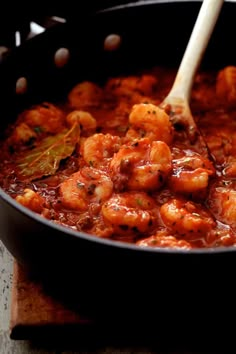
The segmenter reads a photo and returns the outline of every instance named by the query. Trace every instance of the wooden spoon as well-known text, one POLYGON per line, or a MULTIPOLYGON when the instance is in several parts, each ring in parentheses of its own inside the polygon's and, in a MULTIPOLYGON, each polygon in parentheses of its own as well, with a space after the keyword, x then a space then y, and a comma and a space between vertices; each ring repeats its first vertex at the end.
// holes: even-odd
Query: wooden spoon
POLYGON ((206 144, 198 129, 198 128, 191 113, 189 103, 194 77, 200 63, 212 33, 219 14, 224 1, 225 0, 204 0, 202 5, 194 27, 186 49, 179 68, 173 85, 169 93, 160 106, 165 109, 170 116, 173 124, 177 124, 185 128, 191 144, 196 144, 199 151, 208 157, 210 155, 206 144))

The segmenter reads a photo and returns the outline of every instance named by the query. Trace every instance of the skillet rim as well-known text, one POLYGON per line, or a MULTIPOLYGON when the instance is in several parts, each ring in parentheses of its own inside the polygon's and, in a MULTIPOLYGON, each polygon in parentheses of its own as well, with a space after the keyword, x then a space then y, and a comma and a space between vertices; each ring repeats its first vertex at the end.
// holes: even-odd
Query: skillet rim
POLYGON ((231 252, 236 251, 236 246, 214 247, 205 248, 187 249, 176 249, 172 248, 142 247, 135 244, 120 241, 116 241, 104 238, 101 238, 95 235, 89 234, 82 232, 76 231, 68 227, 58 224, 43 217, 20 204, 9 195, 0 187, 0 197, 8 204, 19 211, 24 214, 31 219, 43 224, 48 227, 59 231, 65 234, 68 234, 76 238, 80 238, 86 241, 104 245, 105 246, 113 248, 113 247, 123 249, 134 251, 153 253, 180 254, 188 255, 189 254, 216 254, 227 253, 231 252))

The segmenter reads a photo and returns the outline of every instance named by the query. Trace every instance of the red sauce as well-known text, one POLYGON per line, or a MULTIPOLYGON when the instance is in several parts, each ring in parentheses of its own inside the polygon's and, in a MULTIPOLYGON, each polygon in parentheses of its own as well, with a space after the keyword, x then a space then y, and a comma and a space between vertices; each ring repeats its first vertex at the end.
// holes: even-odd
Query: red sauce
POLYGON ((88 82, 78 84, 68 95, 66 102, 58 104, 45 103, 29 108, 20 114, 14 125, 8 127, 5 140, 1 144, 0 173, 0 185, 6 192, 20 203, 46 218, 72 229, 105 238, 138 244, 142 247, 200 248, 207 247, 232 246, 236 244, 236 86, 234 76, 236 68, 229 67, 217 72, 198 73, 192 90, 191 105, 192 113, 212 155, 212 161, 205 156, 196 144, 190 142, 183 126, 176 124, 167 113, 158 107, 171 88, 176 71, 165 68, 155 68, 151 72, 134 76, 114 78, 109 79, 103 88, 88 82))

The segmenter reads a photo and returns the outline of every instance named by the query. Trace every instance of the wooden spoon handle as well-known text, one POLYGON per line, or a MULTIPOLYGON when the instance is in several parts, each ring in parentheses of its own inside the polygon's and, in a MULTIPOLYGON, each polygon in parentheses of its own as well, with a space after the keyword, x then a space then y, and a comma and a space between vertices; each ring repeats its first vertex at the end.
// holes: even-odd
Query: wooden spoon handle
POLYGON ((168 96, 177 97, 181 98, 185 100, 189 101, 192 86, 195 74, 197 70, 206 48, 214 28, 216 22, 223 4, 224 0, 204 0, 200 10, 190 38, 186 49, 177 73, 176 78, 173 85, 171 90, 168 96))

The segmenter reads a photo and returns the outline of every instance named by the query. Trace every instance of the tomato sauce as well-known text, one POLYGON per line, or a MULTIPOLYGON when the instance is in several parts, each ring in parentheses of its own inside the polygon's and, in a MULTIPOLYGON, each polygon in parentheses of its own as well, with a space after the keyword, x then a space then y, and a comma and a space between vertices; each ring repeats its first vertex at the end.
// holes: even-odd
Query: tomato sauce
POLYGON ((21 204, 48 219, 76 231, 124 242, 134 243, 142 247, 164 247, 185 249, 235 246, 236 240, 236 67, 227 67, 217 72, 201 72, 196 76, 191 97, 191 111, 210 152, 210 157, 202 151, 200 146, 189 139, 185 126, 180 121, 176 122, 168 111, 159 107, 161 103, 170 90, 176 73, 173 69, 158 67, 146 72, 131 76, 111 78, 102 86, 89 82, 78 83, 67 95, 65 102, 56 103, 46 102, 28 108, 19 114, 15 123, 6 129, 5 139, 1 143, 0 172, 0 187, 21 204))

